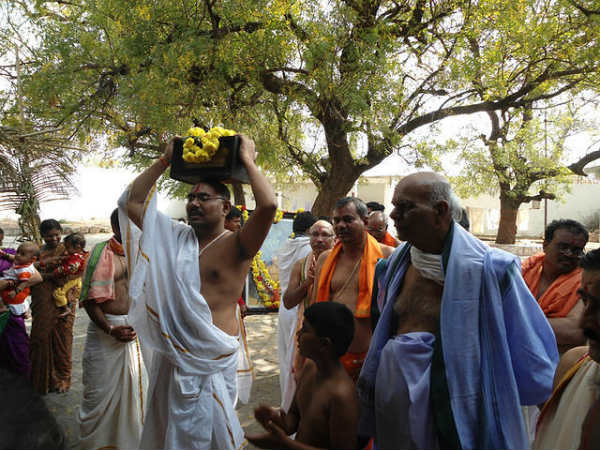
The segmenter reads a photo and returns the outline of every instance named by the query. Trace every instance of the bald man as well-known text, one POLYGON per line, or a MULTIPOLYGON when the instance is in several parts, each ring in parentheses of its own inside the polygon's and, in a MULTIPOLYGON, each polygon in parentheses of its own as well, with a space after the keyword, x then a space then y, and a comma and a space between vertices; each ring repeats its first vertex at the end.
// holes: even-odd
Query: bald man
POLYGON ((395 248, 399 246, 401 242, 392 236, 388 231, 387 217, 383 211, 373 211, 368 215, 367 230, 378 242, 395 248))
POLYGON ((353 197, 344 197, 335 204, 333 212, 334 230, 339 242, 330 250, 324 251, 316 262, 315 279, 311 296, 314 302, 335 301, 345 304, 353 313, 355 318, 355 331, 353 340, 346 354, 342 356, 341 362, 356 383, 372 336, 371 311, 371 299, 375 266, 378 260, 389 256, 394 249, 378 242, 366 230, 368 209, 360 199, 353 197))
MULTIPOLYGON (((306 256, 297 260, 292 267, 288 285, 283 297, 284 307, 289 310, 298 306, 296 331, 301 329, 305 310, 310 304, 310 294, 314 280, 316 261, 323 252, 333 247, 335 235, 332 224, 324 220, 318 220, 311 226, 307 232, 310 242, 311 252, 306 256)), ((296 379, 302 367, 304 358, 299 355, 296 343, 296 332, 291 337, 290 348, 293 350, 289 352, 288 361, 281 365, 280 370, 289 370, 291 375, 282 396, 281 408, 287 412, 292 402, 296 386, 296 379)))
POLYGON ((398 183, 394 192, 392 217, 400 239, 405 241, 388 260, 380 280, 377 301, 381 313, 358 384, 362 415, 359 430, 360 434, 374 437, 378 448, 452 448, 523 449, 529 446, 520 406, 543 403, 550 395, 558 354, 552 330, 521 276, 519 257, 488 247, 455 223, 453 217, 460 210, 448 181, 438 174, 425 172, 407 176, 398 183))

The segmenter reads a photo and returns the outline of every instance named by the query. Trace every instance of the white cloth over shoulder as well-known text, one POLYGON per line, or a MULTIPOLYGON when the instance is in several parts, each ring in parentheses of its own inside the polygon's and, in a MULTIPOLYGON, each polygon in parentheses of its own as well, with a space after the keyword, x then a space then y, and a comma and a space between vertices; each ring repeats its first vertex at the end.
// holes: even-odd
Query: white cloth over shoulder
POLYGON ((583 424, 590 409, 600 396, 600 365, 591 359, 589 359, 579 367, 562 392, 559 399, 549 404, 551 408, 539 420, 535 440, 532 446, 532 450, 559 449, 576 449, 580 448, 583 424))
POLYGON ((281 407, 285 412, 289 409, 295 392, 296 386, 292 371, 293 358, 295 346, 295 336, 298 317, 298 305, 291 309, 287 309, 284 304, 283 298, 288 286, 292 268, 295 262, 305 257, 311 252, 310 239, 306 236, 299 236, 293 239, 289 239, 277 253, 277 263, 282 296, 278 313, 278 353, 280 368, 281 407))
POLYGON ((132 325, 138 334, 144 347, 150 347, 153 353, 147 411, 140 447, 144 449, 238 449, 243 445, 244 435, 233 406, 236 392, 236 373, 239 345, 236 337, 228 335, 213 324, 211 311, 200 290, 199 253, 198 241, 191 227, 173 220, 157 211, 154 188, 149 194, 144 207, 142 232, 127 218, 125 210, 129 188, 119 199, 120 222, 130 278, 129 292, 132 300, 129 316, 132 325))
MULTIPOLYGON (((148 385, 148 380, 138 340, 125 343, 119 341, 103 332, 96 324, 90 321, 88 328, 82 363, 83 367, 83 398, 79 412, 80 436, 79 448, 86 449, 108 448, 129 449, 138 448, 144 420, 144 409, 147 403, 145 396, 148 385)), ((128 315, 121 316, 106 314, 106 318, 112 326, 128 325, 128 315)))
POLYGON ((411 246, 410 250, 411 262, 416 270, 417 270, 422 277, 432 280, 443 287, 444 284, 444 272, 442 262, 442 255, 426 253, 414 246, 411 246))

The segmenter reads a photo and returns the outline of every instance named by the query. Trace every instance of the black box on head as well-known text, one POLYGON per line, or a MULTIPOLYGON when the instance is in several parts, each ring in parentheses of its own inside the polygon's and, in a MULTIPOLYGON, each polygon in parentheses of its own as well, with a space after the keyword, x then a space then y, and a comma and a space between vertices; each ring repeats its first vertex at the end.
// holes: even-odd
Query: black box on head
POLYGON ((200 180, 209 178, 231 183, 235 181, 242 183, 249 184, 250 182, 246 169, 239 157, 241 138, 235 134, 234 136, 223 136, 219 138, 220 144, 218 150, 210 161, 203 163, 191 163, 183 160, 183 139, 175 139, 171 165, 171 170, 170 174, 171 178, 191 184, 197 184, 200 180))

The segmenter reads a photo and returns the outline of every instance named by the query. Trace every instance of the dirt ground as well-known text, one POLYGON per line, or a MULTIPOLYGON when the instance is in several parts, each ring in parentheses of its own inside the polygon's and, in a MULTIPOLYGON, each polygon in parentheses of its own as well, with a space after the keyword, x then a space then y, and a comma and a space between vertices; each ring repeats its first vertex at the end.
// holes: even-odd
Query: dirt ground
MULTIPOLYGON (((255 315, 246 317, 245 321, 248 338, 248 344, 255 367, 256 378, 253 384, 249 405, 238 405, 237 412, 243 428, 250 433, 259 432, 262 428, 254 421, 253 410, 259 403, 278 405, 280 401, 279 376, 279 371, 277 351, 277 314, 255 315)), ((85 343, 86 332, 89 320, 84 310, 78 310, 74 330, 73 359, 72 388, 67 393, 61 394, 51 393, 44 397, 50 410, 54 413, 66 436, 69 449, 79 449, 78 442, 78 428, 77 417, 82 396, 82 356, 85 343)))

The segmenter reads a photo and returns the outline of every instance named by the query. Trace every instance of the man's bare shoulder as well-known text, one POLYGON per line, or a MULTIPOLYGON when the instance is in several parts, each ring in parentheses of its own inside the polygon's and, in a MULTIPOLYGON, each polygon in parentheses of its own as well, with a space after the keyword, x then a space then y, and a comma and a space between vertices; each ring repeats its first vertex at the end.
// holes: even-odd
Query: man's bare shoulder
POLYGON ((589 346, 579 346, 571 349, 564 353, 560 360, 555 373, 554 382, 554 386, 555 388, 558 384, 570 369, 589 351, 589 346))
POLYGON ((321 264, 328 258, 332 251, 332 249, 330 249, 323 251, 319 256, 318 261, 317 259, 317 264, 321 263, 321 264))
POLYGON ((385 258, 388 258, 392 253, 395 249, 394 247, 379 243, 380 248, 383 254, 384 259, 385 258))

